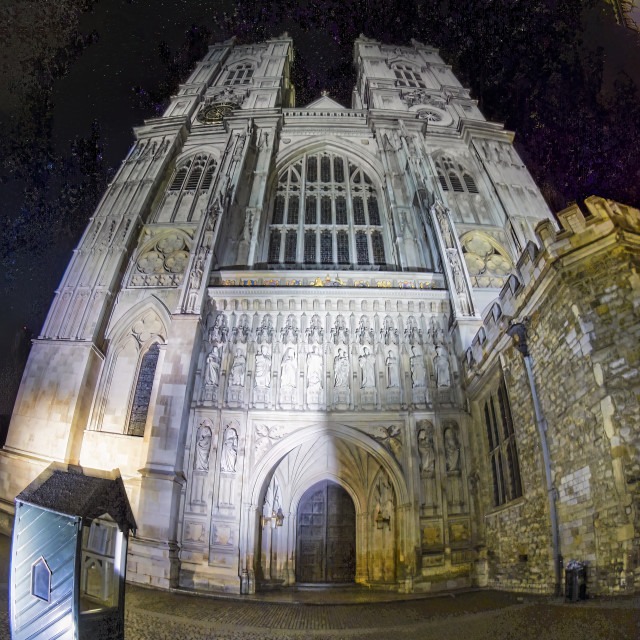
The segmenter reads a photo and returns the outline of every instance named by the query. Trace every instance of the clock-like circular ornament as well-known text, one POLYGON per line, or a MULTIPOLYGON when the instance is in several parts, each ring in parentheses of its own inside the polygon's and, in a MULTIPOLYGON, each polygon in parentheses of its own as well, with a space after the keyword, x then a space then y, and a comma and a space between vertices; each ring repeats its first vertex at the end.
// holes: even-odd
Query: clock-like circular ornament
POLYGON ((218 102, 207 105, 201 109, 197 117, 200 122, 204 124, 217 124, 221 123, 224 117, 230 114, 233 110, 237 108, 235 104, 227 102, 218 102))

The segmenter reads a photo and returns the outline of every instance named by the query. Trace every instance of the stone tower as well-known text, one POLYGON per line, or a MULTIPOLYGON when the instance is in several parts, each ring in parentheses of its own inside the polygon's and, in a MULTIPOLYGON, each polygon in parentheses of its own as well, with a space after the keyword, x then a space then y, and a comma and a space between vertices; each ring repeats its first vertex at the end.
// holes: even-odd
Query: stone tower
MULTIPOLYGON (((481 315, 516 270, 516 259, 534 236, 534 225, 552 216, 512 144, 513 135, 485 118, 435 50, 414 41, 407 47, 387 46, 361 36, 353 48, 357 80, 350 109, 325 95, 306 106, 296 106, 289 75, 293 42, 285 35, 256 45, 213 45, 162 115, 135 129, 136 141, 101 201, 71 261, 28 362, 0 466, 5 524, 11 520, 10 501, 52 460, 105 469, 120 468, 140 528, 130 545, 129 580, 158 586, 241 592, 307 582, 355 582, 405 590, 460 587, 483 582, 476 558, 482 507, 474 497, 473 450, 460 359, 482 323, 481 315)), ((517 455, 508 467, 519 474, 517 455)))

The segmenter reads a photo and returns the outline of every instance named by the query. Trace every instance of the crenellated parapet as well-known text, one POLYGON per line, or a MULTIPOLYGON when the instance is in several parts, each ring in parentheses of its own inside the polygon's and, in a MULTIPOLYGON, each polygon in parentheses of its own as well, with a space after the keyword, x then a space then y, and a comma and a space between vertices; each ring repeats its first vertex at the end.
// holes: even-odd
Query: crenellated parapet
POLYGON ((587 257, 611 250, 617 245, 640 247, 640 210, 596 196, 591 196, 585 200, 587 216, 576 203, 557 213, 560 229, 550 220, 544 220, 537 225, 535 231, 538 243, 529 242, 516 263, 518 276, 511 274, 498 296, 483 314, 483 326, 479 329, 466 353, 466 374, 469 381, 475 376, 489 357, 497 352, 496 347, 511 340, 506 334, 511 320, 521 320, 530 313, 539 296, 562 269, 574 267, 587 257))

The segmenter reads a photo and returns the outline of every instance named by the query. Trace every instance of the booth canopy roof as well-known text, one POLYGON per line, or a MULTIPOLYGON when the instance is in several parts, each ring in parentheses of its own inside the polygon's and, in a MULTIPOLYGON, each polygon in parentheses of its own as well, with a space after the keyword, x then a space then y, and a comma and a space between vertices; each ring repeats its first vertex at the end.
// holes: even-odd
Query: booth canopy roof
POLYGON ((107 513, 114 520, 122 531, 127 534, 137 528, 121 477, 117 470, 110 472, 54 463, 50 466, 15 498, 20 501, 68 515, 79 516, 84 520, 89 522, 107 513))

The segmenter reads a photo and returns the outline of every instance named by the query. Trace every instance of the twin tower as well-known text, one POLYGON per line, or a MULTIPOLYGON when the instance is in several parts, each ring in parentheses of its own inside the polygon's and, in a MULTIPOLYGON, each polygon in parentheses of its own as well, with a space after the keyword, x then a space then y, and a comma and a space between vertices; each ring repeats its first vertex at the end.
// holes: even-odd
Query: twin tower
MULTIPOLYGON (((300 583, 352 582, 410 591, 486 584, 486 564, 481 563, 484 503, 476 487, 496 481, 485 461, 489 444, 476 434, 460 365, 486 309, 516 271, 515 261, 534 235, 534 226, 552 216, 503 126, 487 121, 435 49, 416 42, 400 48, 360 37, 353 48, 357 79, 349 108, 324 95, 307 106, 296 106, 289 73, 294 49, 287 35, 261 43, 240 46, 231 41, 212 46, 162 115, 135 129, 135 142, 92 217, 60 285, 40 336, 33 343, 0 465, 5 529, 11 524, 13 498, 53 460, 121 472, 140 529, 130 545, 128 580, 157 586, 246 593, 300 583)), ((492 415, 501 447, 498 504, 519 499, 523 492, 508 395, 500 386, 492 415)))

